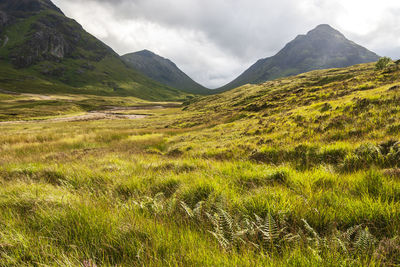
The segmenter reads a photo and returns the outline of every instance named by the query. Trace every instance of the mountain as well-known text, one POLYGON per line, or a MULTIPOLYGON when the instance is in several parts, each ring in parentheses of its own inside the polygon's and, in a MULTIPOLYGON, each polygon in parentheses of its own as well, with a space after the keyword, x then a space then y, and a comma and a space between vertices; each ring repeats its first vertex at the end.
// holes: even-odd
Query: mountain
POLYGON ((115 51, 87 32, 75 21, 66 17, 59 8, 54 5, 50 0, 0 0, 0 82, 2 88, 14 91, 37 92, 67 92, 114 95, 128 95, 150 100, 158 100, 175 99, 185 97, 185 93, 152 80, 127 66, 115 51))
POLYGON ((127 54, 122 57, 125 62, 130 66, 150 78, 168 86, 179 89, 186 92, 196 94, 202 94, 204 95, 212 93, 212 91, 195 82, 187 75, 176 66, 173 62, 168 59, 162 57, 152 52, 147 50, 143 50, 138 52, 127 54))
POLYGON ((363 47, 347 39, 343 34, 326 24, 323 24, 310 31, 305 35, 299 35, 274 56, 259 60, 247 70, 232 82, 218 89, 217 92, 225 91, 247 84, 255 84, 282 77, 295 75, 313 70, 346 67, 358 64, 377 61, 379 56, 363 47))

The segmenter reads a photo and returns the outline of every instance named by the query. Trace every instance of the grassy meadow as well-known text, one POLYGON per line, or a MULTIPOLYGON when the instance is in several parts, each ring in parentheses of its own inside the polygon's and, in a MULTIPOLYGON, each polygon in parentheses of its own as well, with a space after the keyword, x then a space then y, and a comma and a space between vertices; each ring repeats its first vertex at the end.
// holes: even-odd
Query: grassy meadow
POLYGON ((317 71, 256 85, 249 85, 218 95, 194 98, 180 107, 172 106, 161 109, 147 109, 147 105, 161 105, 132 98, 91 96, 87 95, 50 95, 51 99, 22 95, 0 94, 0 157, 0 266, 295 266, 398 266, 400 261, 400 69, 395 65, 380 71, 374 70, 374 64, 364 64, 348 68, 317 71), (143 105, 143 109, 125 110, 125 114, 146 114, 145 118, 133 120, 126 119, 53 122, 45 119, 103 109, 109 106, 130 106, 143 105), (14 120, 18 123, 3 123, 14 120))

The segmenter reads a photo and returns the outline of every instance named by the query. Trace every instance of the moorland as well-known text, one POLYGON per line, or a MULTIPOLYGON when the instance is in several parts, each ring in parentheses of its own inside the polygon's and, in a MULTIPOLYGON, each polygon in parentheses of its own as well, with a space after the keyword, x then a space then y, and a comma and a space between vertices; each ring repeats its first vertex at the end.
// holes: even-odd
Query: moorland
POLYGON ((280 266, 394 266, 400 264, 400 118, 399 114, 400 68, 395 62, 378 70, 373 62, 345 68, 321 70, 253 85, 246 85, 218 95, 192 97, 181 103, 152 102, 133 97, 81 94, 47 91, 29 94, 3 90, 0 96, 0 266, 280 266), (109 117, 81 117, 94 112, 107 113, 117 110, 109 117))

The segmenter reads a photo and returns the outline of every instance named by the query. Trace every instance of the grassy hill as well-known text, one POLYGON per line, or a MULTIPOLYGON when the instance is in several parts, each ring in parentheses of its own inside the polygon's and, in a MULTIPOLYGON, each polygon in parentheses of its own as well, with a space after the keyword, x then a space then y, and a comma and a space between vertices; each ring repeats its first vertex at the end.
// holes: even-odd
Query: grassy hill
POLYGON ((0 30, 0 70, 1 74, 0 79, 2 88, 19 92, 62 93, 75 93, 107 95, 134 96, 149 100, 173 100, 185 98, 186 94, 180 91, 158 83, 129 68, 112 49, 88 33, 75 21, 67 17, 49 1, 25 0, 16 4, 12 1, 4 1, 0 3, 2 8, 1 17, 2 24, 0 30))
MULTIPOLYGON (((373 63, 346 68, 315 71, 258 85, 248 85, 222 94, 194 99, 183 108, 126 111, 127 114, 148 114, 145 118, 137 120, 120 119, 77 122, 31 122, 0 125, 0 265, 34 265, 38 263, 50 265, 213 266, 393 266, 400 264, 400 166, 399 67, 394 65, 380 71, 375 70, 373 63)), ((2 104, 18 101, 15 96, 0 94, 2 104)), ((21 113, 25 107, 16 107, 12 112, 21 113)))

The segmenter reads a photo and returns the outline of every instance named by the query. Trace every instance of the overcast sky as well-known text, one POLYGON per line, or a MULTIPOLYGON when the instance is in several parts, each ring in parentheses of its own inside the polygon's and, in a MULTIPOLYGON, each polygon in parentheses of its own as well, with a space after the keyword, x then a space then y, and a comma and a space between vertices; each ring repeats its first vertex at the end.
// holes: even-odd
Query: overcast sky
POLYGON ((152 51, 175 62, 181 69, 198 82, 210 88, 222 86, 235 78, 258 59, 274 55, 288 42, 295 38, 298 34, 304 34, 318 25, 326 23, 339 30, 352 40, 383 56, 389 56, 393 58, 400 58, 400 0, 239 0, 52 0, 66 15, 78 21, 86 30, 106 43, 121 55, 145 49, 152 51))

